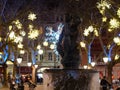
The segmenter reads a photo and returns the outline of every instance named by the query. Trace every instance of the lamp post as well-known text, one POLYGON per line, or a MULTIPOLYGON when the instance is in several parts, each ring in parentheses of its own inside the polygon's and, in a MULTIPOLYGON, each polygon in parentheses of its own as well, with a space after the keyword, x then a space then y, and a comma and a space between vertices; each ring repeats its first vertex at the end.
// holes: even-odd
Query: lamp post
POLYGON ((37 78, 36 77, 37 77, 36 73, 37 75, 37 71, 38 65, 36 64, 34 65, 35 69, 35 79, 34 82, 37 83, 37 78))
POLYGON ((20 63, 22 62, 22 58, 20 56, 19 58, 18 56, 17 61, 19 65, 19 84, 20 82, 20 63))
POLYGON ((86 65, 83 66, 84 69, 88 69, 88 66, 86 65))
POLYGON ((107 67, 108 57, 103 57, 103 60, 105 64, 105 77, 106 75, 106 71, 107 67))
MULTIPOLYGON (((32 65, 32 64, 33 63, 29 62, 27 64, 30 69, 28 70, 32 71, 30 70, 32 65)), ((30 73, 29 74, 30 76, 30 73)))
POLYGON ((96 63, 95 62, 91 62, 91 66, 94 67, 96 63))
POLYGON ((31 62, 28 62, 27 65, 32 68, 32 80, 35 84, 36 82, 36 70, 38 66, 38 65, 35 64, 34 66, 31 62))

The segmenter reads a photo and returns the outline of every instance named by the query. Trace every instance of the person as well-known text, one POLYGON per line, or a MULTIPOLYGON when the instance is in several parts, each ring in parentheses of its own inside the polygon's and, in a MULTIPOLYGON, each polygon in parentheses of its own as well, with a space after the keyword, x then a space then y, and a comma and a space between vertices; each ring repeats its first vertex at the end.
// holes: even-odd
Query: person
POLYGON ((14 87, 16 83, 15 84, 15 80, 14 76, 11 80, 10 85, 10 90, 15 90, 15 87, 14 87))
POLYGON ((102 86, 102 90, 109 90, 107 88, 111 86, 111 84, 106 80, 106 76, 104 76, 103 79, 101 79, 100 85, 102 86))
POLYGON ((1 89, 3 85, 2 84, 2 78, 0 78, 0 87, 1 89))

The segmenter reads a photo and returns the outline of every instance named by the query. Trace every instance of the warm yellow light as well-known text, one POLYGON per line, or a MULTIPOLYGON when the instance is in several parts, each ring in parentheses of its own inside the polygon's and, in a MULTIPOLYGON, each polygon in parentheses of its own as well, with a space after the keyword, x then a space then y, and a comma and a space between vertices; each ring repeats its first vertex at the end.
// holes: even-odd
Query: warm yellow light
POLYGON ((18 46, 18 48, 22 49, 23 48, 23 44, 21 43, 19 43, 18 46))
POLYGON ((115 56, 115 60, 118 60, 120 56, 117 54, 115 56))
POLYGON ((24 31, 20 31, 20 34, 23 36, 27 35, 26 34, 26 32, 24 31))
POLYGON ((37 45, 37 49, 40 49, 41 47, 41 45, 37 45))
POLYGON ((120 46, 120 42, 118 42, 117 45, 120 46))
POLYGON ((110 28, 118 28, 120 25, 119 21, 117 19, 113 18, 114 19, 110 19, 109 25, 110 23, 110 28))
POLYGON ((106 8, 110 9, 111 8, 111 4, 106 0, 102 0, 99 2, 97 2, 97 8, 100 9, 104 9, 105 11, 105 7, 106 8))
POLYGON ((24 50, 20 50, 20 54, 24 54, 26 52, 24 50))
POLYGON ((20 24, 22 23, 18 24, 15 26, 19 29, 22 29, 22 24, 20 24))
POLYGON ((114 30, 110 28, 109 27, 108 31, 111 32, 114 30))
POLYGON ((91 32, 93 32, 94 29, 92 25, 88 27, 88 31, 91 32))
POLYGON ((37 14, 31 13, 28 15, 28 19, 33 21, 37 18, 36 15, 37 14))
POLYGON ((118 43, 120 42, 120 38, 118 37, 114 37, 113 41, 117 44, 118 43))
POLYGON ((38 65, 34 65, 36 69, 38 66, 38 65))
POLYGON ((108 17, 103 17, 102 20, 104 22, 106 22, 107 18, 108 17))
POLYGON ((86 69, 89 67, 86 65, 84 65, 83 68, 86 69))
POLYGON ((32 30, 34 26, 30 24, 28 27, 31 31, 32 30))
POLYGON ((84 36, 88 36, 89 35, 89 31, 86 29, 85 29, 83 34, 84 36))
POLYGON ((0 37, 0 41, 2 41, 2 37, 0 37))
POLYGON ((14 42, 18 43, 19 41, 19 43, 23 41, 23 37, 21 36, 16 36, 14 40, 14 42))
POLYGON ((86 46, 85 43, 81 41, 80 44, 80 46, 84 48, 86 46))
POLYGON ((99 36, 98 33, 97 29, 95 29, 94 32, 95 36, 99 36))
POLYGON ((44 46, 48 46, 48 42, 46 41, 44 41, 43 44, 44 46))
POLYGON ((91 66, 94 67, 96 63, 95 62, 91 62, 91 66))
POLYGON ((97 7, 102 15, 105 13, 106 8, 109 9, 111 8, 111 4, 106 0, 102 0, 99 2, 97 2, 97 7))
POLYGON ((108 61, 108 57, 103 57, 103 60, 106 64, 108 61))
POLYGON ((41 54, 39 55, 43 54, 43 50, 41 49, 39 49, 38 52, 38 54, 41 54))
POLYGON ((20 21, 19 20, 16 20, 12 22, 17 25, 18 24, 20 24, 20 21))
POLYGON ((53 45, 52 43, 50 46, 51 49, 54 49, 55 47, 54 43, 53 45))
POLYGON ((117 10, 117 14, 120 19, 120 8, 117 10))
POLYGON ((11 39, 14 39, 15 37, 15 32, 13 31, 11 31, 9 35, 10 40, 11 39))
POLYGON ((9 28, 9 30, 12 30, 12 25, 10 25, 9 28))
POLYGON ((39 31, 35 29, 34 30, 30 30, 28 34, 28 38, 32 39, 36 39, 39 35, 39 31))
POLYGON ((29 62, 26 64, 30 67, 32 64, 33 63, 29 62))
POLYGON ((3 54, 1 51, 0 54, 3 54))
POLYGON ((12 65, 14 64, 10 61, 6 61, 6 64, 8 65, 12 65))
POLYGON ((22 62, 22 58, 17 58, 18 65, 19 64, 22 62))

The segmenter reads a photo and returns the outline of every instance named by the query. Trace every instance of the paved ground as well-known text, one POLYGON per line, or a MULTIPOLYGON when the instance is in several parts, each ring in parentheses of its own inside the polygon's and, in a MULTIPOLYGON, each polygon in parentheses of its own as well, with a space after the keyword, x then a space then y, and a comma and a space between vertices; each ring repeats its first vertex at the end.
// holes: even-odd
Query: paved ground
POLYGON ((4 87, 0 88, 0 90, 9 90, 9 88, 7 87, 4 87))
MULTIPOLYGON (((34 89, 37 90, 44 90, 43 87, 43 85, 36 85, 38 86, 34 89)), ((11 90, 7 87, 3 87, 1 88, 0 89, 1 90, 11 90)), ((25 85, 24 90, 28 90, 30 89, 26 86, 25 85)))

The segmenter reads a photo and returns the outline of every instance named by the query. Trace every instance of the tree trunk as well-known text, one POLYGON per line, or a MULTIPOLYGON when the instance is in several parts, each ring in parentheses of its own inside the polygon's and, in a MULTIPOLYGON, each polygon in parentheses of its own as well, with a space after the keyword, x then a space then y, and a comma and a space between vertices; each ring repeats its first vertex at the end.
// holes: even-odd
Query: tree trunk
POLYGON ((108 73, 107 71, 108 76, 108 80, 112 85, 112 69, 113 65, 109 64, 108 65, 107 69, 108 73))

